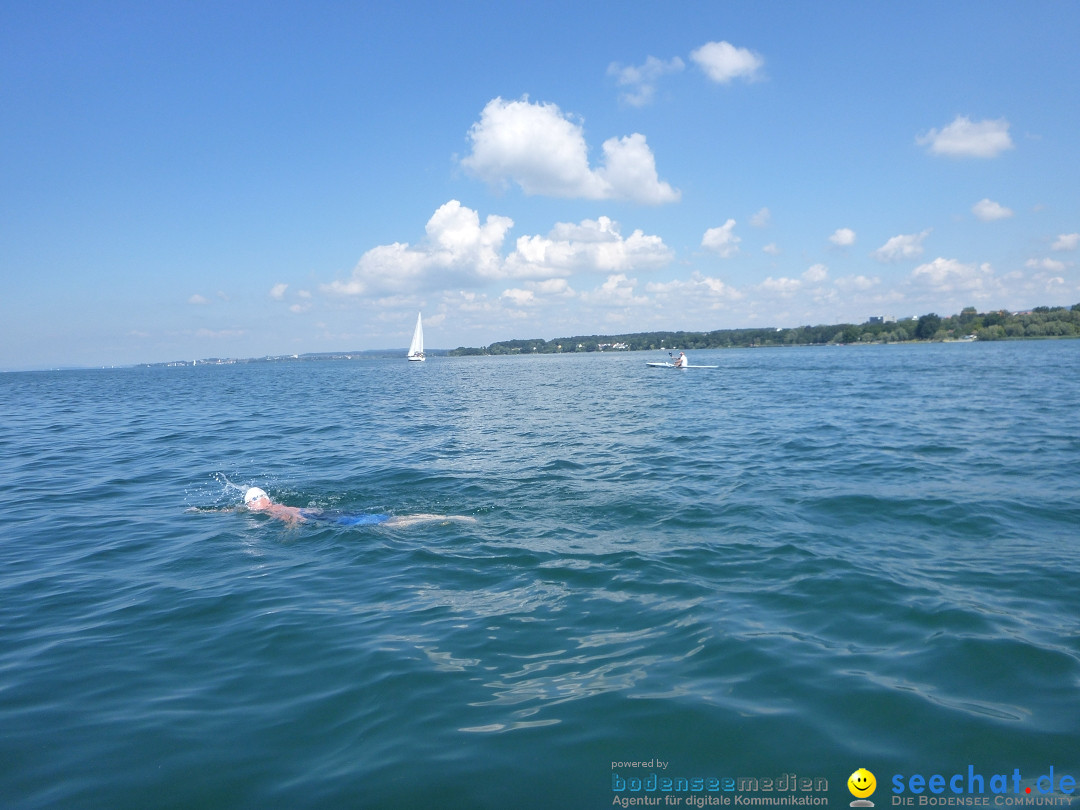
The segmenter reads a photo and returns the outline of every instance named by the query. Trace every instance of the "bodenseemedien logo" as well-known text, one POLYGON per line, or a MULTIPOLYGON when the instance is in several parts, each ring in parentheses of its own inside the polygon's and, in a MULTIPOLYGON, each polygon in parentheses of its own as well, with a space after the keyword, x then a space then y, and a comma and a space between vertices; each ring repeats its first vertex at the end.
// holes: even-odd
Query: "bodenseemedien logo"
POLYGON ((850 803, 850 807, 856 808, 875 807, 874 803, 867 799, 876 791, 877 783, 874 774, 868 770, 860 767, 849 778, 847 783, 849 790, 856 799, 850 803))

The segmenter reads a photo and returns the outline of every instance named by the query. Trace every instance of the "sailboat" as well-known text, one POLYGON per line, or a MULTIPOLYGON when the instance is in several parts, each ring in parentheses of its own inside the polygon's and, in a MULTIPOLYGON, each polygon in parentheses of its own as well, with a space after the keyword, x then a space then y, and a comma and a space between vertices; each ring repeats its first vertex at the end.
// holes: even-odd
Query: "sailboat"
POLYGON ((419 312, 418 317, 407 357, 408 361, 425 361, 423 345, 423 333, 421 315, 419 312))

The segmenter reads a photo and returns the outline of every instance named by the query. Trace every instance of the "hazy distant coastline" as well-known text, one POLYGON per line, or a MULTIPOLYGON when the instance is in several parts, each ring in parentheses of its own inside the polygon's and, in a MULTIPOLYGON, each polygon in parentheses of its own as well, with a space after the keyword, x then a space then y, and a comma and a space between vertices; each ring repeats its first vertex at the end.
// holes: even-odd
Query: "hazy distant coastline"
MULTIPOLYGON (((983 341, 1080 337, 1080 307, 1079 303, 1069 307, 1040 307, 1020 312, 994 311, 980 314, 970 306, 957 315, 941 317, 933 313, 911 318, 895 319, 884 316, 870 319, 862 324, 839 324, 783 328, 774 327, 714 330, 706 332, 680 331, 659 331, 606 335, 571 336, 547 340, 542 338, 499 341, 486 346, 427 350, 428 357, 624 351, 689 350, 783 346, 831 345, 963 340, 983 341)), ((246 358, 206 358, 134 364, 136 368, 181 367, 279 362, 404 358, 407 348, 402 348, 262 356, 246 358)))
POLYGON ((450 352, 451 356, 613 351, 660 350, 689 350, 751 347, 960 340, 983 341, 1017 339, 1080 336, 1080 303, 1070 307, 1038 307, 1032 310, 1012 313, 1001 311, 979 313, 972 307, 966 308, 959 314, 943 318, 934 313, 900 320, 886 316, 872 318, 862 324, 841 324, 779 328, 724 329, 705 332, 659 331, 613 335, 572 336, 549 340, 533 339, 500 341, 481 348, 460 347, 450 352))

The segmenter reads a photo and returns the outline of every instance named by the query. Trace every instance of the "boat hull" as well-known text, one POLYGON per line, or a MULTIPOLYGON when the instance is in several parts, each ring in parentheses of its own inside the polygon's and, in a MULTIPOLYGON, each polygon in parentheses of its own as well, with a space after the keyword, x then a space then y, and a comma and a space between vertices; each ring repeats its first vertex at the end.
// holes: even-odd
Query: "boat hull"
POLYGON ((676 366, 672 363, 668 362, 647 362, 646 365, 650 367, 687 369, 694 368, 717 369, 718 365, 696 365, 676 366))

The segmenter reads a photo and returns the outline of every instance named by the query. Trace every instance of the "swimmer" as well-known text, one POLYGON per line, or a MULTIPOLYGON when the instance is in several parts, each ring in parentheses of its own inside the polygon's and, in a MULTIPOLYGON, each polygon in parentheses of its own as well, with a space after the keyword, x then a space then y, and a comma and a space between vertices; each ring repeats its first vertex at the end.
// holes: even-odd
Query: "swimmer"
POLYGON ((327 513, 320 510, 304 509, 274 503, 264 491, 256 486, 247 490, 244 496, 244 505, 249 511, 264 512, 291 525, 301 522, 310 521, 328 522, 344 526, 379 525, 397 526, 401 527, 423 522, 443 521, 475 522, 475 518, 464 516, 455 516, 428 514, 421 514, 397 517, 386 514, 341 514, 327 513))
POLYGON ((272 516, 291 524, 303 521, 307 519, 302 509, 273 503, 265 491, 257 487, 251 487, 244 494, 244 505, 249 511, 265 512, 272 516))

